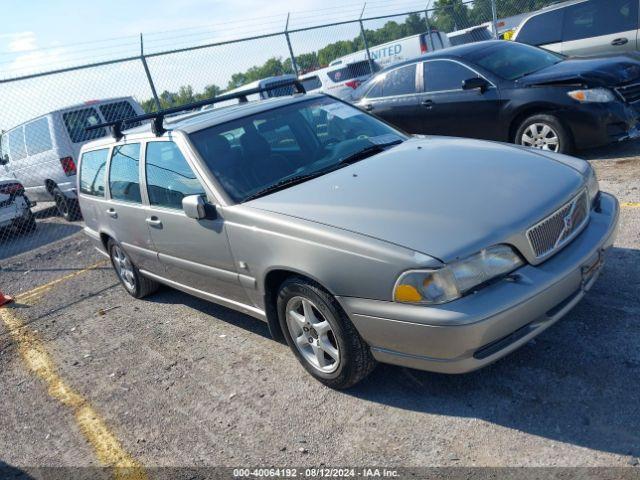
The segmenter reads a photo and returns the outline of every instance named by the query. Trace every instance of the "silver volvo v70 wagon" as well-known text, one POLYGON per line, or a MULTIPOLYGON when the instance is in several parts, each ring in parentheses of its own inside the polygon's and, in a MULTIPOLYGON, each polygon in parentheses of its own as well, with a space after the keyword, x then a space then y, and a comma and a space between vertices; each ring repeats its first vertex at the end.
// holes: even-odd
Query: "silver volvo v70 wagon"
POLYGON ((612 245, 618 220, 618 203, 613 196, 600 192, 594 172, 587 162, 547 151, 457 138, 411 137, 362 111, 329 96, 296 94, 167 118, 160 114, 146 116, 153 123, 122 132, 120 124, 111 125, 113 137, 95 141, 82 147, 78 190, 87 233, 102 252, 108 254, 125 289, 137 299, 149 294, 161 283, 267 321, 273 337, 285 339, 302 365, 317 379, 334 388, 347 388, 364 378, 378 361, 438 372, 461 373, 483 367, 521 346, 563 317, 591 288, 603 265, 603 252, 612 245))

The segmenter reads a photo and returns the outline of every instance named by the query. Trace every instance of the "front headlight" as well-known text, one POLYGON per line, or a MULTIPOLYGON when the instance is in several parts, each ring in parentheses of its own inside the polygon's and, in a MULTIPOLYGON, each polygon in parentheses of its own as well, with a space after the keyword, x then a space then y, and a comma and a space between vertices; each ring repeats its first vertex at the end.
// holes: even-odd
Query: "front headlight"
POLYGON ((475 288, 497 277, 503 276, 523 265, 522 259, 511 247, 504 245, 498 245, 482 251, 465 259, 451 263, 440 269, 434 270, 414 270, 403 273, 396 283, 393 294, 394 301, 405 303, 428 304, 441 304, 455 300, 475 288))
POLYGON ((568 92, 568 95, 572 98, 582 103, 606 103, 611 102, 616 100, 614 93, 610 90, 603 88, 595 88, 593 89, 586 89, 576 90, 568 92))
POLYGON ((589 169, 587 175, 587 186, 589 194, 590 205, 592 205, 598 194, 599 190, 599 185, 595 171, 591 165, 589 165, 589 169))

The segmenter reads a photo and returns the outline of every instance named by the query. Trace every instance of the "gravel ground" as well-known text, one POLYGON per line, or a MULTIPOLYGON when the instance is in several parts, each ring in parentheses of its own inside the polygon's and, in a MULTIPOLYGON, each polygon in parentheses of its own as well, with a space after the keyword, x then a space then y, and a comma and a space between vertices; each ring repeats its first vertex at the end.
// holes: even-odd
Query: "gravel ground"
MULTIPOLYGON (((134 300, 124 293, 108 265, 76 276, 51 288, 29 306, 19 304, 11 311, 39 335, 65 381, 88 400, 129 453, 144 466, 384 465, 389 466, 596 466, 631 467, 638 464, 640 450, 640 207, 623 208, 618 241, 608 256, 606 269, 592 291, 566 318, 521 349, 486 369, 461 376, 449 376, 381 365, 365 382, 346 392, 331 391, 313 380, 298 364, 285 346, 270 339, 265 323, 167 288, 145 300, 134 300)), ((0 403, 4 406, 0 421, 0 460, 16 467, 100 465, 69 410, 49 395, 42 381, 28 371, 12 337, 0 321, 0 403)), ((16 295, 101 260, 79 231, 80 224, 65 224, 44 212, 38 224, 49 237, 38 236, 30 245, 0 244, 0 288, 16 295), (64 233, 62 241, 46 243, 64 233)), ((640 142, 584 154, 597 169, 602 189, 613 193, 623 202, 640 202, 640 142)))

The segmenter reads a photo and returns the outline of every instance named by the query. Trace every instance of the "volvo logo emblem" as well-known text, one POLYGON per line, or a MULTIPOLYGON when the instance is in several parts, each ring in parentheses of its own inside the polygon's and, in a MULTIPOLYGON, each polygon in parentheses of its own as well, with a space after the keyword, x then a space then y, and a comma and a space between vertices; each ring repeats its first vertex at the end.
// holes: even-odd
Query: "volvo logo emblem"
POLYGON ((571 230, 573 225, 573 221, 572 214, 568 214, 570 215, 565 216, 563 220, 564 222, 565 231, 569 231, 571 230))

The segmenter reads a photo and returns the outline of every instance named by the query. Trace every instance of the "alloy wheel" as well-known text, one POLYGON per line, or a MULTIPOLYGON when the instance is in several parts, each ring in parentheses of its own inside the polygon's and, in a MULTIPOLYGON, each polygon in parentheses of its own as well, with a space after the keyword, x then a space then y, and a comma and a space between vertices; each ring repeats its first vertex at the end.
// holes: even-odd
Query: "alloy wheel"
POLYGON ((112 252, 113 263, 119 277, 127 289, 131 291, 135 291, 136 285, 135 275, 133 270, 133 266, 127 255, 119 245, 113 245, 112 252))
POLYGON ((522 134, 521 141, 521 145, 549 151, 558 152, 560 148, 560 143, 558 133, 549 125, 541 123, 534 123, 529 125, 522 134))
POLYGON ((331 325, 326 318, 310 300, 296 295, 290 299, 286 306, 286 321, 289 332, 298 351, 307 362, 318 371, 325 373, 331 373, 337 370, 340 362, 340 351, 331 325))

